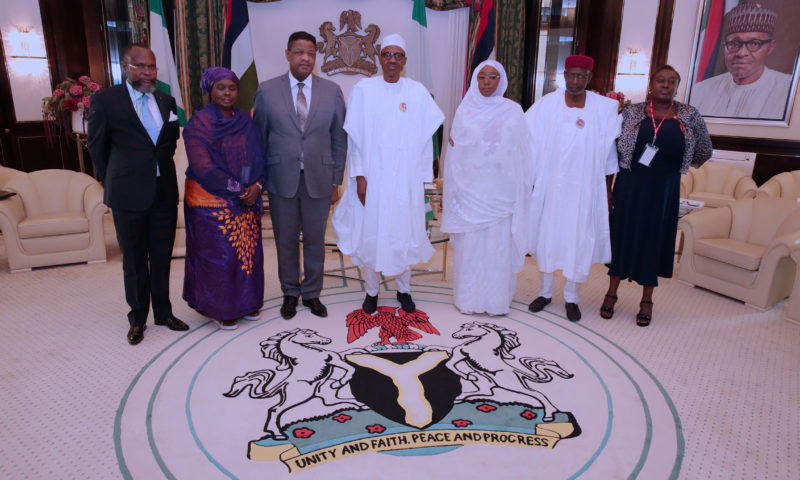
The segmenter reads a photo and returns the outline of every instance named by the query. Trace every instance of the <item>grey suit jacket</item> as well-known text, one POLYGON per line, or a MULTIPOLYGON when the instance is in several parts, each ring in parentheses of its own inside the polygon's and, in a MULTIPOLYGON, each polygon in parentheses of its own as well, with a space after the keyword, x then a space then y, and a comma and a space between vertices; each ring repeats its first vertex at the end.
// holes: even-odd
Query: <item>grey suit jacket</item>
POLYGON ((320 198, 331 195, 332 185, 340 185, 343 179, 347 148, 347 134, 342 128, 345 116, 345 104, 340 86, 312 74, 312 89, 311 102, 304 132, 300 130, 290 86, 289 77, 287 73, 261 83, 255 96, 253 117, 264 137, 267 155, 267 190, 281 197, 292 198, 298 192, 301 157, 303 162, 306 188, 311 198, 320 198))

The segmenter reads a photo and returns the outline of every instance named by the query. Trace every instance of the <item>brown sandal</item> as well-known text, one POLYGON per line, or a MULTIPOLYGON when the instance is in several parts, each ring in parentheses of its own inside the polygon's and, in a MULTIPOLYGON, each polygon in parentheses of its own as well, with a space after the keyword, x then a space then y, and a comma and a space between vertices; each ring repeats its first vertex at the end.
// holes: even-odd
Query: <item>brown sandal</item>
POLYGON ((614 312, 614 305, 618 299, 618 297, 613 295, 606 294, 604 300, 604 304, 600 308, 600 316, 605 319, 612 319, 614 312), (605 305, 605 299, 609 298, 613 299, 614 302, 609 306, 605 305))
MULTIPOLYGON (((642 305, 645 304, 653 305, 653 301, 640 301, 640 311, 636 317, 636 325, 642 327, 648 327, 652 319, 652 315, 646 314, 641 312, 642 305)), ((651 310, 652 313, 652 307, 651 310)))

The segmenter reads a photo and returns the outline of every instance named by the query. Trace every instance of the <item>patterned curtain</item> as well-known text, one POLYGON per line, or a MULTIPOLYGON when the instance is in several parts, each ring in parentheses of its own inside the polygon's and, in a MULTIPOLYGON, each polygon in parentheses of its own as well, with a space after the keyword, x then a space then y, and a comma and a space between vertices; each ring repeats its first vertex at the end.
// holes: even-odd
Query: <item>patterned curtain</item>
POLYGON ((228 0, 175 0, 177 13, 177 27, 178 45, 183 47, 178 49, 179 74, 183 88, 187 117, 191 115, 191 111, 201 108, 204 104, 204 93, 199 87, 201 76, 208 67, 218 65, 220 61, 228 0))
POLYGON ((504 96, 521 104, 522 99, 523 83, 523 72, 525 45, 525 0, 503 0, 498 3, 498 25, 496 51, 497 59, 505 68, 509 84, 504 96))

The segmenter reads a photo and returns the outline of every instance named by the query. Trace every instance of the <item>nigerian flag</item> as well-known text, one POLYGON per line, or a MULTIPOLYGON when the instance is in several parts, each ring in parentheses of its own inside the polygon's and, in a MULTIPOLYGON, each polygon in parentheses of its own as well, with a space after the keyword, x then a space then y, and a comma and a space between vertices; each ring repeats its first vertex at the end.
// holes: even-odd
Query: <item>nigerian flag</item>
POLYGON ((158 67, 157 80, 157 89, 162 92, 173 96, 176 100, 179 125, 183 127, 186 123, 186 118, 177 71, 164 14, 162 0, 150 0, 150 48, 154 53, 158 67))
POLYGON ((249 30, 249 14, 246 0, 229 0, 228 5, 223 46, 222 66, 231 69, 240 79, 239 88, 238 106, 245 111, 251 111, 258 86, 258 80, 249 30))
MULTIPOLYGON (((427 20, 425 0, 414 0, 412 10, 412 22, 414 29, 407 42, 407 54, 408 62, 406 66, 406 70, 409 76, 414 79, 423 84, 433 97, 431 77, 429 68, 428 53, 426 44, 427 28, 427 20)), ((439 158, 440 154, 440 149, 437 134, 433 134, 433 157, 432 162, 439 158)), ((425 215, 433 217, 433 212, 431 211, 425 215)))

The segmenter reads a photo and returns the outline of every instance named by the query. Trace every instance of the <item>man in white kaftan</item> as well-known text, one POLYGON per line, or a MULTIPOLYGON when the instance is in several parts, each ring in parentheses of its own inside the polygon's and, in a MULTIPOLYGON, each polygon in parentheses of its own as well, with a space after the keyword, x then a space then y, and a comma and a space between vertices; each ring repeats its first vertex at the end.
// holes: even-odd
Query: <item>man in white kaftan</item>
POLYGON ((397 296, 404 310, 413 312, 415 307, 410 295, 410 270, 412 265, 428 261, 434 252, 425 228, 424 182, 432 182, 433 135, 445 118, 425 87, 418 82, 400 76, 406 61, 404 40, 394 33, 383 39, 380 60, 384 76, 363 79, 351 89, 344 128, 348 135, 349 181, 343 197, 332 218, 339 249, 364 270, 367 295, 363 306, 367 313, 375 313, 381 273, 387 276, 396 276, 397 296))
POLYGON ((727 16, 724 50, 727 72, 699 82, 692 89, 690 103, 704 116, 781 120, 785 117, 791 85, 791 75, 766 68, 767 57, 777 48, 774 33, 777 16, 774 12, 759 5, 750 3, 740 5, 732 9, 727 16))
POLYGON ((529 216, 530 223, 529 252, 535 257, 542 276, 542 288, 539 295, 529 306, 530 311, 540 311, 550 302, 553 294, 554 272, 559 269, 567 280, 564 290, 567 318, 572 321, 578 321, 581 315, 578 306, 580 284, 587 280, 592 264, 609 262, 611 258, 609 224, 609 206, 611 176, 618 171, 615 140, 619 135, 622 120, 618 113, 618 102, 585 90, 591 78, 592 58, 581 55, 567 57, 565 65, 566 90, 560 89, 545 96, 534 104, 525 115, 531 137, 534 166, 534 186, 531 198, 529 216))

